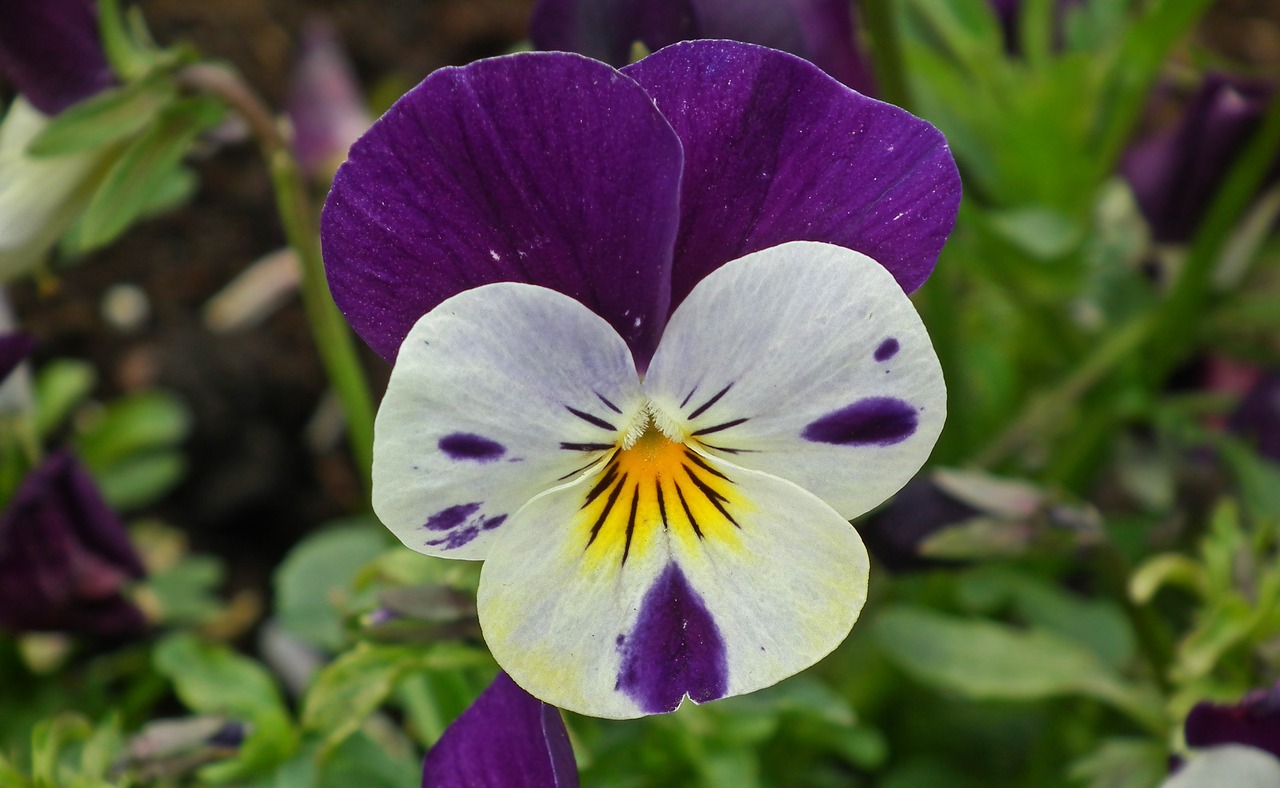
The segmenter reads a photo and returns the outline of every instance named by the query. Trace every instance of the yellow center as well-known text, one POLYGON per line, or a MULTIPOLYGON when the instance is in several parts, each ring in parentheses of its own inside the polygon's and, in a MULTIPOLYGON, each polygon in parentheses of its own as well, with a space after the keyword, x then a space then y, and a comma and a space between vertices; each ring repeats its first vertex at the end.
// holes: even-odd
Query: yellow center
POLYGON ((737 545, 738 520, 746 504, 733 481, 682 442, 672 440, 650 422, 628 448, 622 442, 587 488, 576 524, 581 533, 588 563, 594 566, 606 561, 621 565, 647 551, 665 533, 684 540, 691 549, 703 540, 712 539, 737 545))

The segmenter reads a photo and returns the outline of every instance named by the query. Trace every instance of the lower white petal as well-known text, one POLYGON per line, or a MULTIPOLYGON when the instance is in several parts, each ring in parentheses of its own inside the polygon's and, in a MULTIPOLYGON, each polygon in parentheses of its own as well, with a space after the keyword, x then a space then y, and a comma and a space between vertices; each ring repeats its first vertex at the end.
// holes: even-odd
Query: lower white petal
POLYGON ((941 369, 925 329, 911 303, 891 275, 875 261, 850 249, 816 242, 792 242, 758 252, 722 266, 700 282, 672 316, 643 383, 645 391, 670 424, 706 452, 798 483, 850 519, 871 509, 903 486, 928 458, 945 419, 945 389, 941 369))
POLYGON ((98 181, 103 173, 110 154, 103 151, 91 151, 64 156, 35 158, 26 154, 27 145, 48 125, 49 119, 20 97, 12 103, 0 126, 0 281, 22 274, 41 264, 58 239, 70 228, 87 204, 98 181))
POLYGON ((488 645, 500 665, 527 691, 547 702, 579 713, 610 718, 627 718, 674 710, 686 696, 697 703, 764 688, 809 666, 835 648, 849 632, 865 601, 869 560, 857 533, 832 508, 790 482, 700 456, 675 443, 648 435, 630 450, 616 454, 599 474, 537 497, 521 510, 490 551, 482 571, 478 599, 480 620, 488 645))
POLYGON ((440 304, 417 322, 403 342, 375 423, 372 505, 381 520, 410 548, 428 554, 467 559, 482 559, 493 538, 509 524, 509 517, 535 495, 570 480, 599 461, 620 440, 626 426, 643 409, 637 376, 628 348, 610 325, 573 299, 542 287, 502 282, 466 291, 440 304))

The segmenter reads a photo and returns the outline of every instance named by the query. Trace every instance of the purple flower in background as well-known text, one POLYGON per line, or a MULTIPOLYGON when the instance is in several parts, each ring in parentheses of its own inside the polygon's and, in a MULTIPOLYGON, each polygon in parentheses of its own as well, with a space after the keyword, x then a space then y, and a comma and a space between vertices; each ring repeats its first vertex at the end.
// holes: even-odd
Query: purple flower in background
POLYGON ((12 333, 0 335, 0 383, 4 382, 17 366, 28 357, 35 347, 35 339, 29 335, 24 333, 12 333))
MULTIPOLYGON (((1155 240, 1162 243, 1184 243, 1193 236, 1230 167, 1259 127, 1264 113, 1274 91, 1270 85, 1225 74, 1209 74, 1188 103, 1179 124, 1134 145, 1121 163, 1121 172, 1131 185, 1139 207, 1149 223, 1155 240)), ((1279 162, 1268 180, 1273 184, 1280 173, 1279 162)))
MULTIPOLYGON (((1026 0, 989 0, 991 6, 1001 27, 1006 52, 1015 55, 1021 52, 1021 23, 1022 13, 1026 0)), ((1081 4, 1082 0, 1053 0, 1053 26, 1052 35, 1055 48, 1061 49, 1065 24, 1065 17, 1068 10, 1081 4)))
POLYGON ((67 631, 106 636, 134 635, 148 628, 144 614, 121 594, 127 584, 144 576, 146 570, 128 540, 120 519, 109 509, 88 473, 66 451, 52 454, 26 477, 0 516, 0 627, 15 631, 67 631))
POLYGON ((1240 405, 1230 418, 1228 426, 1235 433, 1252 442, 1259 454, 1280 463, 1280 372, 1274 371, 1260 377, 1249 390, 1240 405))
POLYGON ((621 67, 630 61, 634 42, 640 42, 652 52, 677 42, 696 39, 725 39, 763 45, 804 57, 852 88, 869 95, 875 92, 874 77, 854 35, 850 0, 540 0, 530 22, 530 36, 536 49, 575 52, 621 67))
POLYGON ((114 80, 98 38, 96 4, 89 0, 0 0, 0 77, 11 84, 28 102, 45 115, 53 115, 111 85, 114 80))
POLYGON ((897 493, 891 502, 860 525, 860 530, 872 554, 890 570, 901 571, 934 566, 944 562, 924 557, 920 552, 923 542, 938 532, 981 516, 983 512, 945 491, 930 476, 923 474, 913 479, 897 493))
POLYGON ((51 248, 70 227, 90 197, 95 180, 105 175, 105 153, 99 149, 61 156, 37 158, 27 155, 27 147, 48 125, 50 116, 110 86, 113 80, 98 39, 95 5, 89 0, 0 0, 0 76, 14 85, 20 94, 0 120, 0 281, 26 272, 42 262, 51 248))
POLYGON ((569 738, 559 711, 529 695, 501 671, 491 685, 444 733, 424 759, 422 788, 522 788, 572 788, 578 785, 577 771, 569 738))
POLYGON ((870 509, 904 484, 926 459, 944 420, 945 390, 930 341, 906 294, 927 279, 954 219, 960 192, 954 162, 939 132, 900 109, 858 95, 800 58, 748 44, 698 41, 674 45, 620 71, 573 54, 517 54, 436 72, 404 97, 355 146, 334 181, 321 226, 326 262, 335 299, 359 334, 395 366, 375 427, 374 508, 405 545, 425 554, 485 561, 478 596, 479 622, 496 660, 515 682, 545 702, 598 717, 634 717, 769 686, 815 662, 841 642, 856 619, 866 593, 867 553, 847 520, 870 509))
POLYGON ((1189 713, 1185 723, 1185 738, 1189 746, 1199 748, 1228 744, 1240 744, 1264 750, 1280 759, 1280 686, 1252 691, 1235 704, 1198 703, 1189 713))
POLYGON ((286 103, 294 134, 293 148, 302 168, 312 178, 328 180, 346 157, 349 146, 366 131, 372 122, 350 62, 330 21, 322 17, 312 17, 303 28, 300 51, 291 76, 286 103))

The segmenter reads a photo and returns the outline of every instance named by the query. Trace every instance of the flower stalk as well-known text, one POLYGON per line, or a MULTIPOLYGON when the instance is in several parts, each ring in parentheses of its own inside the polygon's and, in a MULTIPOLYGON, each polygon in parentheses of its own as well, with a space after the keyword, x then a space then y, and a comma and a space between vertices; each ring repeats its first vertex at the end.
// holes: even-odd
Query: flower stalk
POLYGON ((337 394, 343 409, 349 441, 367 496, 371 481, 374 408, 367 381, 362 370, 353 338, 333 300, 326 282, 314 207, 301 170, 274 116, 257 94, 232 69, 210 64, 198 64, 183 69, 177 76, 178 83, 187 89, 216 96, 224 101, 244 118, 257 141, 268 167, 277 207, 287 242, 297 255, 301 271, 301 292, 311 331, 327 375, 337 394))

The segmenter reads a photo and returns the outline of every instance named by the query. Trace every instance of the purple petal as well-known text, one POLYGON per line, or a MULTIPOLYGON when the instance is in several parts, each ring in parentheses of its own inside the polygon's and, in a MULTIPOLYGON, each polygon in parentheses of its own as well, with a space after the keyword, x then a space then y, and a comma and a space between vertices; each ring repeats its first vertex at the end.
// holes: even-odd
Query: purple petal
POLYGON ((640 86, 607 66, 575 55, 529 52, 436 71, 394 105, 354 147, 336 178, 323 214, 322 235, 327 270, 334 297, 356 331, 383 357, 393 359, 404 336, 420 316, 459 291, 498 281, 530 282, 566 293, 609 321, 643 362, 652 351, 667 315, 672 244, 676 235, 682 154, 679 141, 640 86))
MULTIPOLYGON (((1186 106, 1181 124, 1134 145, 1121 163, 1121 172, 1130 183, 1139 206, 1150 224, 1154 238, 1163 243, 1182 243, 1191 238, 1234 161, 1259 127, 1263 115, 1274 91, 1270 85, 1222 74, 1210 74, 1186 106)), ((1268 178, 1273 184, 1280 175, 1279 161, 1268 178)))
POLYGON ((106 505, 91 478, 67 452, 52 455, 26 477, 0 518, 0 625, 15 631, 67 630, 102 635, 135 634, 146 629, 147 621, 140 611, 120 593, 131 578, 143 577, 146 570, 127 538, 122 522, 106 505))
POLYGON ((13 333, 0 336, 0 384, 24 360, 33 352, 36 343, 33 337, 24 333, 13 333))
POLYGON ((1187 744, 1193 747, 1207 747, 1230 743, 1243 744, 1267 751, 1280 758, 1280 685, 1269 689, 1259 689, 1248 694, 1235 705, 1222 705, 1203 702, 1193 707, 1185 722, 1185 735, 1187 744))
POLYGON ((868 64, 856 46, 849 0, 542 0, 534 11, 530 29, 532 41, 537 49, 573 51, 619 66, 628 64, 634 42, 642 42, 651 52, 680 41, 698 39, 726 39, 767 46, 806 58, 849 86, 864 92, 873 92, 874 84, 868 64))
POLYGON ((540 787, 566 788, 578 785, 576 766, 567 733, 559 711, 529 695, 501 671, 493 682, 459 718, 451 724, 424 759, 423 788, 540 787))
POLYGON ((723 697, 727 690, 727 661, 724 641, 701 597, 691 586, 678 566, 673 563, 668 565, 645 595, 636 625, 631 633, 619 636, 618 643, 623 655, 616 687, 633 699, 645 712, 650 714, 672 712, 678 707, 686 694, 695 702, 704 702, 723 697))
POLYGON ((685 151, 681 223, 673 268, 672 306, 679 304, 697 282, 724 262, 795 239, 826 242, 861 251, 884 265, 908 293, 926 280, 954 223, 960 196, 960 184, 954 161, 940 132, 899 108, 856 94, 801 59, 776 51, 739 43, 717 41, 676 44, 623 70, 643 85, 681 137, 685 151))
POLYGON ((314 178, 329 178, 347 154, 349 148, 371 125, 372 119, 366 109, 354 71, 331 22, 325 17, 314 17, 308 21, 302 32, 301 48, 291 78, 287 96, 287 108, 294 132, 293 148, 304 171, 314 178))
POLYGON ((51 115, 108 87, 114 81, 98 38, 96 7, 92 0, 0 0, 0 74, 44 114, 51 115))

